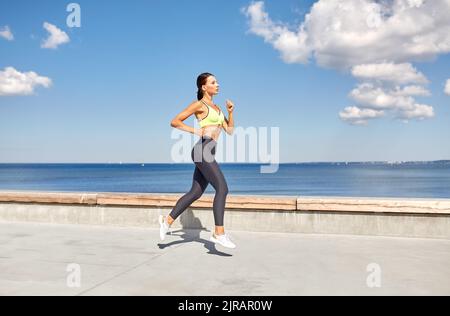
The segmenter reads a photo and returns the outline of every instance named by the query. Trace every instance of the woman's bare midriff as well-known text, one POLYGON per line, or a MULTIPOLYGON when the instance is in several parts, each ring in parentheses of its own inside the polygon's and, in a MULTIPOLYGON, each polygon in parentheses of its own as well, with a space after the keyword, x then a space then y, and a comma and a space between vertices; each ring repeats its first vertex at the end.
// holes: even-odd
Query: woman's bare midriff
POLYGON ((202 135, 205 136, 212 138, 217 142, 221 132, 221 126, 219 125, 209 125, 211 126, 206 126, 202 128, 202 135))

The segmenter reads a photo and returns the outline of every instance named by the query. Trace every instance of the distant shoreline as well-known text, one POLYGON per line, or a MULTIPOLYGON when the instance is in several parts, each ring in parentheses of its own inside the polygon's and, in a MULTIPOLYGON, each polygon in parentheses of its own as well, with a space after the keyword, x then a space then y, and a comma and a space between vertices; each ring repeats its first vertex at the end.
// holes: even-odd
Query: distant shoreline
MULTIPOLYGON (((450 160, 435 160, 433 161, 347 161, 325 162, 281 162, 277 164, 282 165, 316 165, 320 164, 335 165, 388 165, 411 164, 450 164, 450 160)), ((86 162, 79 162, 73 163, 69 162, 59 163, 19 163, 7 162, 5 163, 0 163, 0 165, 180 165, 193 164, 191 163, 186 163, 154 162, 150 163, 146 162, 133 162, 129 163, 113 162, 92 162, 94 163, 86 162)), ((218 161, 222 164, 235 165, 265 165, 271 162, 237 162, 231 163, 218 161)))

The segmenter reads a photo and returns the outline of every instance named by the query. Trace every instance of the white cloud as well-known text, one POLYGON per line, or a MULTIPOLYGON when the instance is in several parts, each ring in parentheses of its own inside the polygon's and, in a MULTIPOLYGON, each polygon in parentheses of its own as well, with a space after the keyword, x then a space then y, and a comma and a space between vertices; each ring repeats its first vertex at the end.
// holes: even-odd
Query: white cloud
MULTIPOLYGON (((339 113, 339 117, 344 121, 349 123, 353 125, 367 125, 369 120, 379 118, 385 116, 385 111, 363 108, 353 106, 351 107, 347 107, 339 113)), ((422 120, 436 116, 433 109, 431 106, 419 104, 413 104, 410 108, 397 111, 395 117, 405 123, 408 123, 408 120, 413 119, 422 120)))
POLYGON ((297 62, 306 63, 311 52, 306 42, 307 38, 307 34, 304 31, 299 33, 290 31, 286 26, 272 22, 267 14, 264 10, 264 3, 260 1, 251 4, 248 8, 244 8, 240 11, 250 19, 250 32, 263 37, 265 42, 272 44, 274 48, 281 52, 283 60, 288 63, 293 63, 297 62))
POLYGON ((448 79, 446 83, 445 89, 445 93, 448 95, 450 95, 450 79, 448 79))
POLYGON ((47 22, 44 22, 43 26, 49 33, 49 35, 47 39, 41 44, 41 48, 55 49, 60 45, 66 43, 68 43, 70 40, 69 36, 66 33, 55 26, 47 22))
POLYGON ((427 79, 423 74, 419 72, 409 63, 398 64, 390 63, 382 63, 378 64, 366 64, 354 66, 351 70, 353 76, 359 79, 380 80, 395 83, 401 84, 412 83, 424 84, 429 83, 427 79))
POLYGON ((34 72, 28 72, 22 73, 18 71, 12 67, 7 67, 2 71, 0 71, 0 96, 25 95, 29 95, 33 93, 36 86, 42 86, 46 88, 50 87, 52 82, 50 78, 40 76, 34 72))
POLYGON ((339 117, 344 121, 348 122, 353 125, 367 125, 368 121, 366 120, 371 119, 372 119, 384 116, 384 112, 382 111, 375 110, 371 109, 361 109, 355 106, 351 106, 353 107, 347 107, 342 111, 339 113, 339 117))
POLYGON ((430 82, 410 62, 432 60, 436 55, 450 53, 450 0, 318 0, 313 5, 301 24, 295 29, 287 27, 284 23, 272 20, 265 9, 263 1, 253 2, 242 10, 248 19, 250 33, 260 36, 277 50, 286 63, 307 63, 313 59, 319 66, 349 71, 360 83, 349 95, 357 105, 347 108, 338 115, 345 121, 355 124, 367 124, 368 120, 381 117, 388 113, 400 118, 421 120, 435 116, 432 106, 420 104, 413 98, 429 96, 430 92, 423 86, 430 82))
POLYGON ((406 95, 413 96, 430 96, 431 94, 428 90, 421 86, 413 85, 411 86, 406 86, 402 88, 396 87, 396 91, 392 91, 394 95, 403 96, 408 96, 406 95))
POLYGON ((358 104, 359 108, 366 109, 382 110, 388 113, 392 113, 397 118, 422 120, 434 117, 434 108, 428 105, 419 104, 414 97, 419 96, 429 96, 430 92, 424 87, 420 85, 404 85, 411 83, 420 83, 424 84, 428 82, 427 78, 419 72, 410 64, 383 64, 369 64, 356 66, 352 68, 352 74, 358 79, 365 80, 349 93, 349 97, 358 104))
POLYGON ((433 118, 435 115, 433 107, 426 105, 418 104, 414 104, 411 109, 402 110, 402 111, 398 113, 397 118, 411 119, 415 119, 422 120, 429 118, 433 118))
POLYGON ((2 37, 7 40, 11 41, 15 38, 14 37, 9 27, 10 26, 5 26, 2 28, 0 28, 0 37, 2 37))
POLYGON ((352 90, 349 95, 351 98, 359 104, 369 107, 377 109, 388 109, 394 106, 399 100, 394 96, 388 93, 384 92, 381 87, 377 87, 372 84, 368 83, 359 84, 358 87, 352 90))
POLYGON ((359 104, 363 105, 366 107, 378 109, 406 109, 411 107, 415 103, 415 99, 412 96, 419 92, 428 93, 428 91, 422 87, 416 87, 414 86, 402 88, 397 87, 394 89, 389 89, 369 83, 358 84, 358 86, 350 92, 349 96, 359 104))
POLYGON ((429 60, 438 55, 450 52, 450 1, 446 0, 391 0, 387 1, 373 0, 319 0, 312 6, 310 11, 296 30, 290 30, 280 22, 273 21, 265 10, 263 1, 254 2, 241 10, 249 19, 250 32, 262 37, 275 48, 279 51, 284 61, 291 63, 305 63, 313 57, 319 65, 334 68, 346 68, 356 65, 375 63, 381 63, 387 61, 396 63, 429 60))

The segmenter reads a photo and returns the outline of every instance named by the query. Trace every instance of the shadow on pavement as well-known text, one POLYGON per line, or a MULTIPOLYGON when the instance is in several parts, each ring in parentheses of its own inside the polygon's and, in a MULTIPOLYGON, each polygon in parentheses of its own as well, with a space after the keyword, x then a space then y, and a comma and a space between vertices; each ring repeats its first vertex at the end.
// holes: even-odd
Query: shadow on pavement
POLYGON ((180 217, 180 221, 182 228, 178 230, 174 231, 169 235, 173 236, 177 236, 181 238, 181 240, 173 241, 166 244, 158 243, 158 248, 163 249, 184 243, 195 242, 202 243, 208 251, 207 254, 229 257, 233 255, 226 253, 217 250, 215 245, 216 244, 199 236, 202 231, 211 232, 207 228, 203 226, 199 218, 195 217, 191 209, 187 209, 180 217))

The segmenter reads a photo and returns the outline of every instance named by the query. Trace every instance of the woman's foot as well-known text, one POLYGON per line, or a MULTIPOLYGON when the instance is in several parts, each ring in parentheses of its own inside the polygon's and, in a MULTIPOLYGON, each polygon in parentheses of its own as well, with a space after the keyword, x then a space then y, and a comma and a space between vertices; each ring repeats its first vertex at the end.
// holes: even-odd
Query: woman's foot
POLYGON ((217 243, 227 248, 233 249, 236 248, 236 245, 232 242, 227 234, 215 235, 217 234, 213 233, 210 238, 210 242, 211 241, 217 244, 217 243))
POLYGON ((167 233, 170 229, 170 226, 167 221, 166 217, 162 216, 164 215, 159 215, 160 231, 160 238, 162 241, 164 240, 167 233))

